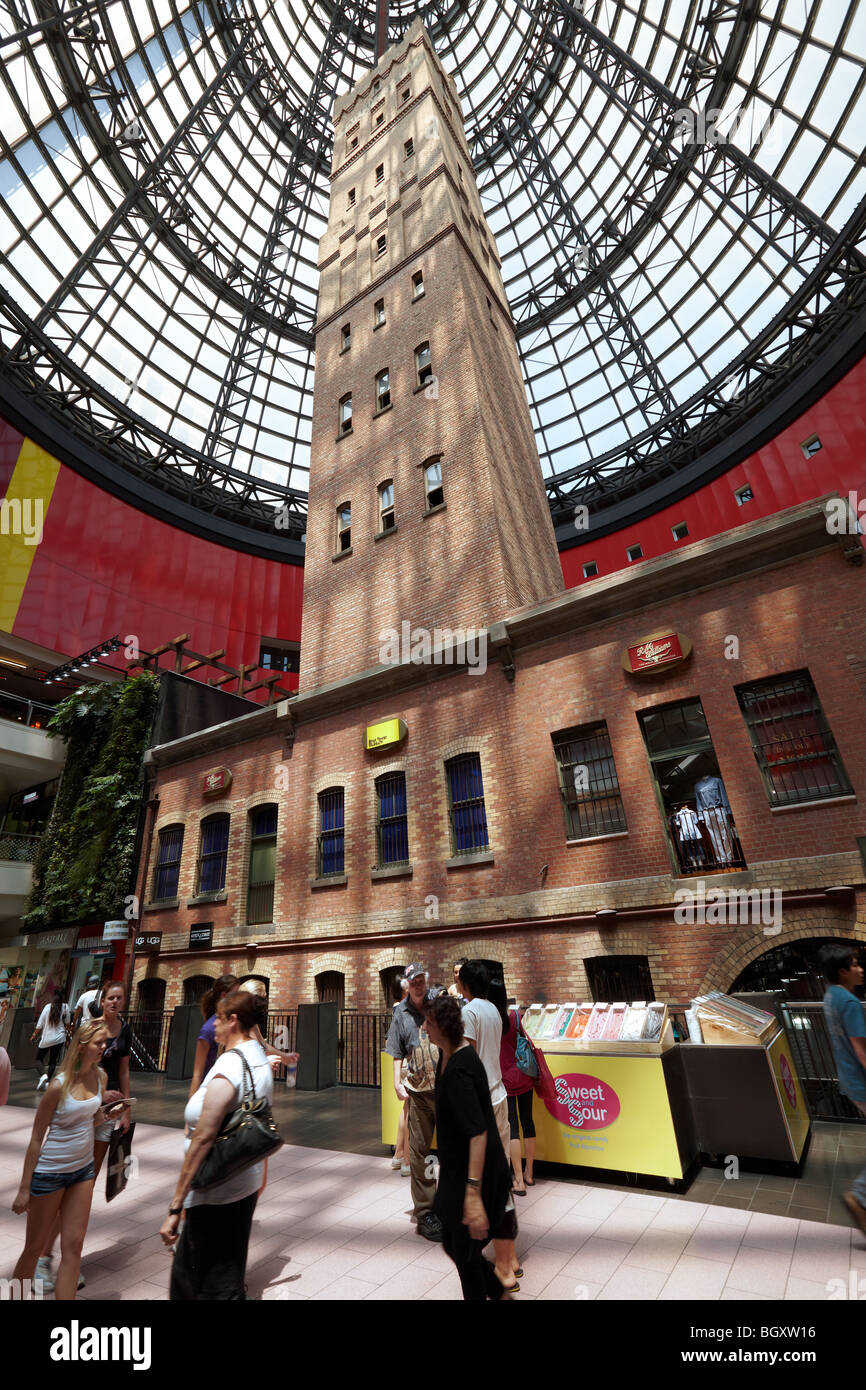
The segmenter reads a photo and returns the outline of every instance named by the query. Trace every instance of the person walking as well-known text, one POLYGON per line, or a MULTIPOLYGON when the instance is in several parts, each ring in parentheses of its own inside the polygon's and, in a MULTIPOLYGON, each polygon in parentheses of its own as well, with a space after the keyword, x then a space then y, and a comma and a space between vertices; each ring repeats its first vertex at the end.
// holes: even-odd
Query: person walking
POLYGON ((73 1033, 82 1024, 90 1022, 101 1016, 101 1005, 100 1001, 101 987, 100 977, 92 973, 87 980, 86 990, 81 994, 75 1007, 72 1023, 73 1033))
POLYGON ((483 1257, 483 1248, 490 1238, 508 1237, 513 1227, 507 1209, 510 1203, 510 1173, 491 1103, 487 1074, 480 1057, 463 1035, 465 1012, 455 998, 446 993, 426 1003, 426 1027, 431 1040, 439 1051, 435 1091, 435 1116, 440 1167, 434 1209, 443 1227, 443 1248, 456 1265, 465 1301, 500 1300, 507 1291, 491 1264, 483 1257))
MULTIPOLYGON (((488 1078, 491 1102, 504 1155, 510 1166, 510 1132, 506 1089, 503 1083, 499 1059, 504 1022, 507 1026, 507 1012, 504 1006, 504 985, 502 1013, 488 997, 490 982, 486 968, 480 961, 468 960, 461 966, 459 976, 460 988, 465 1002, 462 1009, 464 1036, 478 1052, 488 1078)), ((515 1248, 516 1222, 514 1218, 512 1237, 494 1237, 495 1271, 506 1290, 514 1290, 520 1267, 515 1248)))
POLYGON ((419 964, 412 964, 407 968, 408 996, 395 1007, 384 1050, 393 1058, 393 1085, 401 1104, 409 1099, 408 1142, 412 1200, 417 1232, 428 1240, 442 1240, 442 1223, 433 1212, 436 1183, 428 1158, 435 1126, 435 1075, 438 1053, 431 1044, 425 1028, 424 1008, 427 989, 427 970, 419 964), (400 1076, 404 1058, 407 1064, 405 1080, 400 1076))
POLYGON ((198 1035, 194 1060, 193 1072, 188 1096, 192 1097, 199 1088, 216 1061, 218 1049, 215 1036, 216 1011, 219 1001, 227 994, 238 988, 238 978, 231 974, 226 974, 218 978, 202 997, 200 1003, 204 1022, 198 1035))
MULTIPOLYGON (((856 953, 844 944, 832 943, 820 948, 817 961, 829 985, 822 1002, 835 1061, 841 1095, 846 1095, 866 1116, 866 1017, 862 1003, 853 992, 864 980, 864 972, 856 953)), ((849 1192, 844 1195, 845 1204, 861 1232, 866 1236, 866 1166, 856 1177, 849 1192)))
POLYGON ((447 991, 449 995, 456 998, 460 1001, 463 997, 460 986, 459 979, 460 971, 463 965, 467 963, 467 958, 461 957, 453 964, 453 975, 452 982, 447 991))
POLYGON ((47 1086, 54 1076, 62 1050, 70 1032, 70 1012, 61 992, 57 992, 52 1001, 43 1007, 30 1038, 31 1043, 39 1035, 38 1056, 40 1064, 46 1067, 37 1084, 37 1092, 47 1086))
MULTIPOLYGON (((103 992, 102 1007, 107 1036, 102 1062, 106 1077, 105 1106, 130 1097, 130 1061, 132 1034, 130 1026, 120 1015, 126 1001, 126 986, 119 980, 111 983, 103 992)), ((95 1130, 94 1159, 95 1173, 98 1177, 116 1125, 126 1132, 131 1121, 128 1107, 119 1111, 117 1120, 110 1119, 95 1130)))
POLYGON ((169 1297, 171 1301, 243 1300, 246 1296, 246 1266, 251 1224, 265 1169, 262 1162, 248 1166, 225 1181, 203 1190, 192 1189, 193 1178, 216 1140, 226 1116, 242 1103, 248 1069, 257 1099, 265 1097, 270 1105, 273 1097, 273 1076, 266 1054, 253 1034, 261 1015, 257 996, 239 989, 226 994, 216 1007, 215 1042, 224 1049, 196 1092, 188 1099, 184 1119, 190 1134, 180 1175, 160 1235, 167 1248, 176 1247, 172 1268, 169 1297), (180 1231, 181 1214, 185 1221, 180 1231))
POLYGON ((514 1177, 513 1189, 518 1195, 525 1196, 527 1186, 534 1186, 533 1178, 536 1137, 532 1111, 533 1104, 534 1080, 518 1068, 516 1056, 517 1041, 522 1032, 522 1027, 517 1009, 508 1009, 504 984, 492 981, 489 992, 490 1000, 496 1005, 504 1019, 500 1050, 500 1069, 506 1092, 510 1142, 509 1155, 514 1177), (521 1152, 520 1128, 522 1128, 526 1154, 526 1169, 524 1174, 521 1152))
POLYGON ((95 1020, 80 1027, 73 1036, 62 1070, 48 1085, 37 1110, 25 1158, 21 1184, 11 1207, 16 1214, 27 1214, 26 1242, 13 1274, 18 1281, 33 1279, 38 1261, 59 1218, 61 1257, 54 1294, 58 1301, 74 1300, 78 1284, 82 1249, 90 1213, 94 1181, 94 1126, 108 1118, 102 1107, 106 1077, 99 1066, 108 1036, 101 1020, 95 1020))
MULTIPOLYGON (((400 1171, 402 1176, 407 1177, 411 1176, 408 1147, 408 1119, 409 1103, 408 1098, 402 1104, 398 1126, 394 1151, 390 1164, 392 1171, 400 1171)), ((398 982, 398 987, 400 991, 400 999, 392 1006, 392 1016, 402 1001, 408 996, 408 982, 404 975, 398 982)), ((401 1068, 401 1081, 404 1081, 405 1062, 401 1068)))

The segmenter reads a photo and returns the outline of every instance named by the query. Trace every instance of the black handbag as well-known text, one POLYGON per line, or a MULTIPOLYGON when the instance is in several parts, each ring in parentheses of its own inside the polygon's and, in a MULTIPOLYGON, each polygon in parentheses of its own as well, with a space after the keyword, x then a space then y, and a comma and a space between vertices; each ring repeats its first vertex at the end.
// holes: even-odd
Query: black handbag
POLYGON ((211 1149, 202 1161, 191 1183, 192 1189, 201 1191, 221 1183, 248 1167, 262 1161, 282 1146, 284 1142, 275 1125, 267 1098, 256 1098, 252 1072, 243 1053, 237 1052, 244 1067, 243 1082, 243 1095, 241 1104, 227 1115, 211 1149))
POLYGON ((131 1169, 130 1157, 136 1122, 131 1122, 126 1132, 119 1128, 113 1131, 109 1144, 106 1162, 106 1202, 110 1202, 121 1192, 125 1190, 131 1169))

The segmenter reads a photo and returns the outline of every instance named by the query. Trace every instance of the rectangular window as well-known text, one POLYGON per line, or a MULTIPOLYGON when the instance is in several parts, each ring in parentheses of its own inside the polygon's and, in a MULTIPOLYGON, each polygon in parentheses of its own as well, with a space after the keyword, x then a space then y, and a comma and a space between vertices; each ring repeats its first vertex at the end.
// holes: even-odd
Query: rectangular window
POLYGON ((341 330, 341 350, 345 351, 349 349, 351 345, 351 328, 350 324, 345 324, 341 330))
POLYGON ((384 370, 377 375, 376 380, 376 405, 377 411, 381 411, 387 408, 391 403, 390 380, 390 374, 388 370, 384 370))
POLYGON ((345 504, 337 510, 337 552, 341 553, 351 549, 351 504, 345 504))
POLYGON ((809 672, 802 670, 788 675, 767 679, 737 688, 736 692, 749 732, 756 760, 761 771, 771 806, 791 805, 851 794, 851 786, 809 672))
POLYGON ((398 98, 401 105, 409 101, 411 94, 411 84, 407 81, 403 86, 399 88, 398 94, 398 98))
POLYGON ((378 299, 374 305, 374 327, 378 328, 384 324, 386 319, 385 310, 385 303, 384 299, 378 299))
POLYGON ((279 642, 272 640, 267 643, 261 643, 258 666, 269 671, 298 673, 300 668, 300 644, 295 641, 279 642))
POLYGON ((672 527, 672 534, 675 541, 679 541, 688 537, 689 533, 688 527, 686 523, 678 523, 672 527))
POLYGON ((356 188, 351 188, 348 192, 348 205, 350 208, 355 206, 356 200, 356 188))
POLYGON ((158 851, 153 886, 153 900, 158 901, 177 898, 178 892, 178 885, 184 835, 184 828, 181 824, 167 827, 159 832, 158 851))
POLYGON ((394 493, 394 485, 392 480, 380 485, 379 494, 380 532, 393 529, 396 525, 394 493))
POLYGON ((250 852, 247 909, 247 923, 251 925, 270 923, 273 919, 278 807, 274 804, 255 808, 250 814, 250 852))
POLYGON ((810 458, 820 452, 823 446, 819 436, 816 434, 803 442, 800 447, 805 458, 810 458))
POLYGON ((425 470, 425 483, 427 508, 430 509, 443 505, 444 499, 443 478, 441 461, 437 461, 428 465, 425 470))
POLYGON ((674 849, 681 874, 747 867, 700 699, 692 699, 639 712, 637 717, 642 731, 669 842, 674 849))
POLYGON ((377 809, 378 861, 379 868, 409 863, 406 788, 405 773, 385 774, 376 780, 377 809))
POLYGON ((597 562, 588 562, 583 565, 583 574, 584 578, 596 577, 599 574, 597 562))
POLYGON ((317 871, 319 877, 344 873, 344 788, 332 788, 320 793, 318 797, 319 823, 319 832, 317 842, 317 871))
POLYGON ((423 296, 425 292, 424 283, 423 271, 420 270, 412 275, 413 299, 417 299, 423 296))
POLYGON ((422 386, 432 379, 433 375, 431 360, 431 352, 429 343, 424 343, 416 349, 415 354, 417 385, 422 386))
POLYGON ((648 960, 646 956, 606 956, 585 958, 584 963, 592 1001, 637 1000, 654 1001, 656 997, 648 960))
POLYGON ((381 164, 376 167, 375 174, 375 181, 377 185, 384 181, 384 164, 381 164))
POLYGON ((348 433, 352 428, 353 415, 352 400, 352 395, 347 395, 340 401, 339 424, 339 433, 342 435, 348 433))
POLYGON ((606 722, 595 723, 552 735, 566 823, 567 837, 570 841, 626 832, 627 825, 619 789, 615 764, 606 722))
POLYGON ((414 156, 414 142, 411 137, 404 142, 404 158, 408 160, 414 156))
POLYGON ((229 829, 229 815, 219 814, 203 820, 201 827, 201 846, 199 866, 198 894, 223 891, 225 884, 229 829))
POLYGON ((376 241, 376 259, 381 258, 386 253, 387 241, 386 234, 381 234, 376 241))
POLYGON ((489 846, 481 763, 479 754, 465 754, 452 759, 446 763, 449 797, 449 808, 453 856, 484 850, 489 846))
POLYGON ((641 544, 636 544, 627 548, 627 558, 629 562, 634 562, 644 557, 641 544))
POLYGON ((735 498, 737 505, 741 506, 750 501, 753 500, 754 494, 751 486, 747 484, 741 487, 735 491, 735 498))

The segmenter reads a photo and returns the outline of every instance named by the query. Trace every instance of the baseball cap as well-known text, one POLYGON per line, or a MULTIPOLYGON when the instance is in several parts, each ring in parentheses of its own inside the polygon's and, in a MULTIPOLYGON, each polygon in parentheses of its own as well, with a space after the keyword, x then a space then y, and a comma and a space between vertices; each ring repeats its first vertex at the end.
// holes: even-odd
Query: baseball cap
POLYGON ((414 978, 420 975, 427 976, 428 972, 426 968, 414 962, 407 967, 404 978, 409 982, 414 978))

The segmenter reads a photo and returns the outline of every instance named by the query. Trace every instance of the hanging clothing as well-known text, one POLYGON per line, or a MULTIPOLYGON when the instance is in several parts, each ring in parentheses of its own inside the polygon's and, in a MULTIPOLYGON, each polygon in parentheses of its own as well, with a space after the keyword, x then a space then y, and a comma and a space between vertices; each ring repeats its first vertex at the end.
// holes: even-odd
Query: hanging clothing
POLYGON ((717 863, 727 865, 733 861, 734 852, 727 812, 721 808, 710 808, 702 811, 702 819, 708 832, 717 863))
POLYGON ((680 840, 700 841, 701 837, 699 817, 690 807, 684 807, 674 814, 673 820, 680 840))
POLYGON ((730 814, 731 810, 724 784, 720 777, 711 775, 704 776, 695 784, 694 793, 696 809, 699 813, 711 809, 723 809, 730 814))

